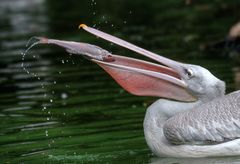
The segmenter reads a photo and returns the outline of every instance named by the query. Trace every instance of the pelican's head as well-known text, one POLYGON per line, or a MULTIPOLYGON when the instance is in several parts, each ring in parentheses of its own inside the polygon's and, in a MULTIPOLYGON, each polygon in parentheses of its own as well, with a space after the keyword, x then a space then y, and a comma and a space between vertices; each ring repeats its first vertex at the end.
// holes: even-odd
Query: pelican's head
POLYGON ((112 54, 109 52, 99 47, 84 43, 71 42, 37 37, 39 43, 48 44, 55 44, 64 48, 73 54, 82 54, 92 61, 96 63, 112 76, 115 81, 127 91, 133 94, 143 96, 152 96, 173 99, 179 101, 185 101, 187 102, 199 100, 204 101, 208 101, 225 94, 225 84, 213 75, 206 69, 202 67, 194 65, 184 64, 161 56, 134 45, 128 42, 85 25, 80 25, 79 27, 97 36, 129 49, 150 58, 164 65, 161 65, 141 60, 112 54))
POLYGON ((105 33, 82 24, 79 27, 99 37, 121 46, 129 49, 152 59, 166 66, 164 66, 130 58, 123 57, 119 56, 114 56, 115 62, 109 63, 93 60, 106 70, 123 88, 134 94, 139 95, 143 95, 156 96, 173 99, 181 101, 194 101, 199 100, 204 101, 208 101, 225 94, 225 83, 217 78, 211 73, 206 69, 200 66, 180 63, 161 56, 134 45, 130 43, 111 35, 105 33))
POLYGON ((185 82, 186 84, 186 89, 193 95, 197 98, 203 101, 208 101, 214 99, 214 98, 223 96, 225 93, 225 82, 220 80, 216 77, 208 70, 200 66, 196 65, 186 64, 176 63, 176 65, 172 67, 174 68, 176 72, 178 72, 181 77, 181 80, 185 82))

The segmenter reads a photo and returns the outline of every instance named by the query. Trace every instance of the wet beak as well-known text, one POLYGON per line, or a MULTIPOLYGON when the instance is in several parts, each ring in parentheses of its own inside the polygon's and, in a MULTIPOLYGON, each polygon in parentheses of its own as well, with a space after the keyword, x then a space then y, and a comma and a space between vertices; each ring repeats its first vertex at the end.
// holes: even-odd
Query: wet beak
MULTIPOLYGON (((89 27, 88 26, 84 24, 80 24, 79 27, 92 34, 96 36, 111 42, 128 49, 133 51, 137 53, 152 59, 153 60, 166 66, 161 66, 159 65, 157 66, 162 68, 154 73, 159 73, 162 75, 157 75, 156 78, 161 79, 161 78, 168 82, 176 84, 179 87, 173 87, 177 93, 173 92, 173 93, 177 95, 178 91, 182 92, 182 97, 177 96, 177 97, 172 96, 168 97, 161 95, 160 94, 161 97, 172 98, 177 100, 186 101, 195 101, 198 99, 197 98, 189 93, 188 93, 187 89, 188 85, 183 81, 184 72, 183 68, 184 64, 179 62, 174 61, 165 57, 159 55, 144 49, 133 44, 116 37, 96 29, 89 27), (187 96, 185 97, 183 93, 185 93, 176 88, 180 87, 185 90, 187 96)), ((124 69, 122 68, 122 63, 120 64, 114 65, 114 63, 105 63, 101 62, 102 65, 107 65, 113 67, 119 67, 119 69, 124 69)), ((151 65, 154 63, 147 63, 151 65)), ((132 63, 130 61, 130 59, 128 63, 132 63)), ((145 71, 149 70, 145 68, 145 71)), ((135 65, 132 67, 136 67, 135 65)))
POLYGON ((116 37, 95 29, 87 26, 82 23, 79 27, 99 37, 121 46, 136 52, 154 60, 159 63, 164 64, 162 65, 156 64, 149 62, 132 58, 111 54, 111 53, 97 46, 85 43, 76 42, 68 41, 64 41, 53 39, 38 37, 39 43, 46 44, 54 44, 64 48, 70 53, 83 55, 100 66, 121 86, 127 91, 135 95, 144 96, 151 96, 160 97, 182 101, 190 102, 191 101, 196 101, 196 97, 189 93, 187 84, 182 80, 182 63, 177 62, 161 56, 134 45, 116 37))

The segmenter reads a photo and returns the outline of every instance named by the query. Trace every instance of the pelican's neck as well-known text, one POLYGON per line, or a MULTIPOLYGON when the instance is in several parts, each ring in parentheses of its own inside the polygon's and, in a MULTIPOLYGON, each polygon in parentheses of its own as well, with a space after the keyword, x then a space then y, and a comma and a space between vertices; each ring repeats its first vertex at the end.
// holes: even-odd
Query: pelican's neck
MULTIPOLYGON (((145 117, 145 121, 151 121, 147 123, 153 123, 155 122, 151 122, 155 119, 157 122, 159 127, 163 126, 166 120, 175 115, 181 112, 181 113, 192 109, 197 106, 201 104, 202 104, 202 102, 201 100, 194 102, 182 102, 170 100, 164 99, 159 99, 150 106, 148 108, 145 117)), ((155 123, 154 125, 156 125, 155 123)), ((152 124, 151 126, 153 126, 152 124)))
MULTIPOLYGON (((189 103, 183 102, 173 101, 164 99, 160 99, 152 104, 147 110, 144 121, 144 132, 147 144, 154 153, 160 155, 167 155, 168 151, 166 150, 169 149, 169 144, 165 137, 164 136, 163 131, 163 127, 166 121, 171 117, 177 114, 178 113, 190 110, 199 105, 203 102, 202 101, 198 101, 189 103)), ((168 150, 171 151, 173 150, 168 150)))

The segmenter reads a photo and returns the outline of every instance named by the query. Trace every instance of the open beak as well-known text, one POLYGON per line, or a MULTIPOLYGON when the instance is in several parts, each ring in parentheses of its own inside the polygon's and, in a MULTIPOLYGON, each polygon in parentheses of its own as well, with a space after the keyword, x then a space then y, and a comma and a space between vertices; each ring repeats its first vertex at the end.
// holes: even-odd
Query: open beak
POLYGON ((82 24, 79 27, 99 37, 121 46, 136 52, 152 59, 164 65, 160 65, 145 61, 127 57, 112 54, 109 52, 97 46, 85 43, 74 42, 57 40, 38 37, 39 43, 46 44, 54 44, 64 48, 70 53, 75 54, 79 54, 83 55, 100 66, 121 86, 126 90, 131 93, 135 95, 144 96, 152 96, 165 98, 189 102, 197 100, 193 95, 189 93, 187 89, 187 84, 183 80, 183 67, 182 69, 183 64, 169 59, 161 56, 132 44, 116 37, 95 29, 82 24))

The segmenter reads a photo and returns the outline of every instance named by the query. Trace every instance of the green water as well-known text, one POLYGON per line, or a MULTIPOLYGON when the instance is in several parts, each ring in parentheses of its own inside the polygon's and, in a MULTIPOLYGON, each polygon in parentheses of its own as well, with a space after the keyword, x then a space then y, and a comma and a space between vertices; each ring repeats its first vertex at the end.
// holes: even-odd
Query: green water
POLYGON ((40 45, 31 50, 23 60, 21 54, 25 49, 26 42, 32 36, 46 36, 59 39, 87 42, 98 45, 117 54, 136 57, 140 56, 122 48, 99 39, 77 28, 80 23, 85 23, 120 37, 152 51, 173 59, 189 63, 198 64, 207 68, 221 79, 227 82, 227 88, 228 92, 239 89, 239 59, 225 57, 233 50, 225 49, 218 49, 212 50, 204 48, 209 44, 225 38, 230 27, 239 20, 239 12, 240 2, 236 0, 230 2, 221 0, 194 2, 190 5, 186 5, 184 1, 161 1, 157 0, 149 1, 141 0, 137 1, 121 0, 112 1, 108 0, 95 1, 87 0, 76 1, 72 0, 65 1, 49 0, 0 0, 0 7, 0 133, 0 157, 2 163, 203 163, 240 163, 240 158, 183 159, 157 158, 153 155, 145 143, 142 124, 147 106, 158 98, 144 97, 138 97, 128 94, 122 89, 100 68, 79 56, 71 56, 58 47, 40 45))

